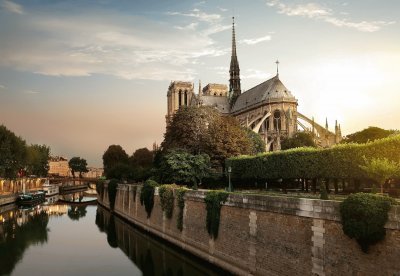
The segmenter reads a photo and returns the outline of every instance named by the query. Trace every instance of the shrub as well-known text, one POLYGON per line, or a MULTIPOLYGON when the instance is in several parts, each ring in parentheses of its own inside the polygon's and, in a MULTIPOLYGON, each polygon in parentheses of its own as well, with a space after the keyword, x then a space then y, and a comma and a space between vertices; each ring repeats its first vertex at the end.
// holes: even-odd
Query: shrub
POLYGON ((151 214, 154 204, 154 191, 156 186, 157 188, 158 184, 158 183, 152 180, 147 180, 142 187, 140 197, 140 202, 143 207, 144 204, 147 215, 147 218, 150 218, 151 214))
POLYGON ((177 227, 181 232, 183 229, 183 214, 185 205, 184 196, 186 192, 189 189, 182 187, 176 190, 177 204, 179 209, 177 217, 177 227))
POLYGON ((368 178, 368 174, 359 166, 365 164, 364 155, 366 159, 377 158, 386 158, 392 161, 396 161, 400 160, 400 135, 391 137, 364 144, 343 144, 327 149, 303 148, 299 148, 283 151, 266 153, 255 156, 244 156, 234 157, 227 160, 226 166, 232 166, 232 178, 241 180, 250 179, 292 179, 305 178, 309 179, 318 178, 359 179, 368 178))
POLYGON ((114 210, 116 196, 117 192, 118 182, 116 179, 112 179, 108 184, 108 190, 109 202, 111 212, 113 210, 114 210))
POLYGON ((161 185, 159 188, 159 190, 160 204, 163 211, 164 211, 167 218, 170 219, 172 218, 172 215, 174 207, 174 201, 173 186, 171 185, 161 185))
POLYGON ((102 180, 98 180, 96 183, 96 191, 98 195, 101 199, 103 199, 104 191, 104 181, 102 180))
POLYGON ((356 239, 363 252, 367 253, 370 245, 372 245, 384 239, 385 235, 385 230, 384 226, 388 219, 388 212, 390 208, 392 200, 389 198, 373 194, 357 193, 349 196, 341 203, 340 210, 342 221, 343 232, 351 238, 356 239))
POLYGON ((227 192, 219 191, 209 191, 210 192, 207 192, 204 201, 205 199, 207 213, 206 220, 206 224, 207 230, 211 238, 215 239, 218 237, 218 233, 220 220, 220 212, 222 204, 227 200, 229 194, 227 192))

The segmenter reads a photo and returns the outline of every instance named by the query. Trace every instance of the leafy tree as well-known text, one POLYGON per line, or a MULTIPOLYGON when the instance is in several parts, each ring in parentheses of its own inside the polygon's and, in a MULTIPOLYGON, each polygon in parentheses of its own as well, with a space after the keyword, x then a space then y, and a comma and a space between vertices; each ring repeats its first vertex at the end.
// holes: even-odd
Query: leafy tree
POLYGON ((163 159, 161 168, 164 173, 164 175, 168 181, 173 182, 189 183, 193 184, 196 189, 199 182, 200 183, 203 178, 209 176, 210 163, 210 159, 207 154, 203 154, 193 155, 187 152, 183 151, 172 151, 165 155, 163 159))
POLYGON ((107 178, 110 178, 109 174, 113 167, 117 165, 118 164, 124 164, 128 165, 129 161, 129 158, 127 154, 120 145, 110 145, 103 155, 103 160, 104 172, 107 178))
POLYGON ((27 153, 26 149, 26 145, 25 141, 18 137, 12 132, 5 127, 6 126, 1 125, 0 128, 0 176, 8 178, 15 178, 19 170, 25 166, 27 153))
POLYGON ((369 159, 364 158, 365 160, 365 165, 360 166, 367 174, 371 178, 379 183, 381 187, 381 192, 383 195, 383 187, 386 182, 394 177, 399 176, 400 172, 400 163, 393 161, 389 160, 386 158, 375 158, 369 159))
POLYGON ((257 155, 256 154, 265 152, 266 146, 265 142, 264 141, 259 134, 255 133, 255 132, 248 128, 244 128, 245 132, 246 131, 248 138, 251 142, 251 152, 249 152, 253 155, 257 155))
POLYGON ((144 168, 148 168, 152 166, 153 162, 153 152, 146 148, 139 148, 141 149, 137 149, 130 158, 131 163, 135 166, 141 167, 144 168))
POLYGON ((188 107, 181 107, 174 115, 171 122, 167 125, 166 132, 164 136, 164 140, 161 145, 163 150, 178 149, 183 149, 192 154, 203 152, 204 148, 204 141, 208 134, 208 127, 213 121, 221 116, 218 111, 213 108, 205 106, 198 107, 194 106, 188 107))
POLYGON ((385 138, 393 134, 399 133, 397 132, 399 131, 391 130, 387 130, 377 127, 376 127, 371 126, 361 131, 356 132, 352 134, 347 135, 343 141, 343 142, 348 143, 365 143, 379 139, 385 138))
POLYGON ((68 163, 72 173, 74 179, 75 177, 75 172, 79 172, 79 178, 82 178, 82 173, 84 172, 88 172, 87 166, 87 162, 85 159, 78 157, 74 157, 70 159, 68 163))
POLYGON ((252 143, 247 134, 243 129, 235 118, 228 116, 220 116, 211 122, 208 129, 209 134, 205 139, 205 151, 210 157, 213 162, 223 168, 226 159, 230 157, 246 154, 250 154, 252 150, 252 143))
POLYGON ((304 147, 316 147, 316 145, 314 141, 311 133, 301 132, 297 132, 293 137, 284 139, 281 144, 281 149, 284 150, 293 148, 304 147))
POLYGON ((116 179, 122 181, 128 180, 129 179, 133 179, 135 174, 134 168, 128 164, 118 163, 109 170, 108 173, 107 177, 110 179, 116 179))
POLYGON ((44 145, 39 145, 35 144, 27 147, 27 168, 28 174, 33 175, 41 176, 42 177, 47 176, 48 170, 49 170, 49 166, 48 162, 50 153, 50 149, 48 146, 44 145))

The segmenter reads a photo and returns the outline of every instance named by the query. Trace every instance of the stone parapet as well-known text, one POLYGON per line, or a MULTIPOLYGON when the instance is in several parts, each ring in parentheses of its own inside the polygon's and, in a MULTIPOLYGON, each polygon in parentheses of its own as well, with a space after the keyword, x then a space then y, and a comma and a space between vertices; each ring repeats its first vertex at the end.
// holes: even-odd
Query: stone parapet
MULTIPOLYGON (((171 219, 167 219, 161 208, 158 193, 155 193, 153 210, 149 218, 140 202, 140 194, 141 186, 121 184, 118 186, 114 212, 132 223, 188 251, 237 275, 372 275, 400 275, 400 227, 400 210, 398 206, 392 207, 389 214, 389 221, 386 225, 386 236, 385 240, 371 247, 369 254, 363 253, 356 242, 343 234, 339 210, 340 202, 293 198, 274 196, 243 194, 230 194, 227 201, 222 205, 218 239, 211 239, 206 229, 206 210, 204 200, 207 190, 186 191, 183 218, 183 231, 178 230, 176 222, 179 211, 176 201, 171 219)), ((107 187, 98 202, 108 208, 108 200, 107 187)))

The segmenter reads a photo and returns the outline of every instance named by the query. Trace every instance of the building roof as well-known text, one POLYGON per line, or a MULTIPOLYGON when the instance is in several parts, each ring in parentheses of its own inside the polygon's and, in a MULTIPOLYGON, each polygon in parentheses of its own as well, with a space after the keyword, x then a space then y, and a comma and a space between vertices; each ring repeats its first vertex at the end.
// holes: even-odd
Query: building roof
POLYGON ((216 108, 221 114, 228 114, 229 112, 229 105, 228 98, 224 96, 214 96, 202 95, 202 96, 196 100, 201 100, 200 104, 202 105, 209 106, 216 108))
POLYGON ((298 102, 295 98, 287 88, 282 83, 277 75, 274 77, 256 86, 241 94, 237 99, 231 111, 234 113, 243 110, 261 103, 277 101, 283 101, 298 102))

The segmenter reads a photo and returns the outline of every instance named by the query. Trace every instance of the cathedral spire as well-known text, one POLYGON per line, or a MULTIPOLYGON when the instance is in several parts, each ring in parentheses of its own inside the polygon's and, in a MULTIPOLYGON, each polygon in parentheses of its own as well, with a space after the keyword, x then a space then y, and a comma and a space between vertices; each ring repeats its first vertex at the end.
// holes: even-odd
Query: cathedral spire
POLYGON ((236 45, 235 28, 235 24, 234 17, 232 17, 233 22, 232 25, 232 49, 230 67, 229 73, 230 75, 230 80, 229 78, 230 85, 229 89, 230 103, 232 107, 237 98, 241 93, 240 82, 240 70, 238 61, 237 56, 236 45))

